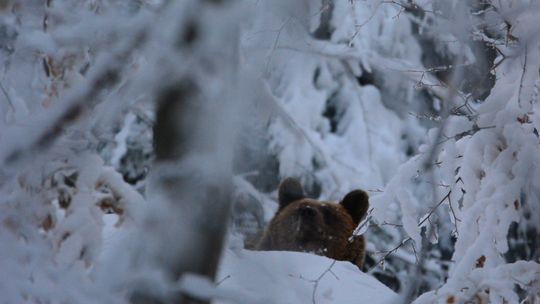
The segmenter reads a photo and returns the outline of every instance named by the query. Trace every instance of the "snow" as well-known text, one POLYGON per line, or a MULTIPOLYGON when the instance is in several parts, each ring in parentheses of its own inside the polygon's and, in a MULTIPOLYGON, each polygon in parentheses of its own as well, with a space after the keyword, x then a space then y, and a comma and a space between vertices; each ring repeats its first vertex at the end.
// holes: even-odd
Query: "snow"
MULTIPOLYGON (((233 236, 222 254, 221 261, 215 284, 211 283, 200 277, 188 274, 180 279, 176 285, 169 287, 174 290, 179 290, 206 298, 214 298, 216 303, 269 303, 311 303, 314 296, 314 302, 319 304, 326 303, 356 303, 360 302, 377 303, 394 303, 398 298, 397 294, 371 276, 359 270, 356 265, 346 261, 337 261, 309 253, 270 251, 255 251, 247 250, 237 247, 233 236), (317 288, 315 284, 318 279, 317 288)), ((102 252, 98 260, 104 266, 119 260, 117 248, 119 243, 131 243, 129 229, 118 229, 114 224, 117 218, 115 215, 108 215, 104 217, 105 223, 103 234, 104 243, 102 252)), ((100 274, 109 276, 107 268, 100 267, 100 274)), ((116 276, 107 279, 114 281, 116 276)))
POLYGON ((307 253, 270 251, 264 252, 242 250, 238 251, 226 250, 224 254, 217 278, 219 284, 218 289, 242 291, 242 297, 247 296, 247 299, 254 299, 258 301, 252 303, 311 303, 314 294, 314 303, 320 304, 325 303, 392 303, 398 298, 395 293, 372 277, 358 270, 356 266, 349 262, 343 261, 337 261, 307 253), (315 291, 315 281, 321 277, 315 291))

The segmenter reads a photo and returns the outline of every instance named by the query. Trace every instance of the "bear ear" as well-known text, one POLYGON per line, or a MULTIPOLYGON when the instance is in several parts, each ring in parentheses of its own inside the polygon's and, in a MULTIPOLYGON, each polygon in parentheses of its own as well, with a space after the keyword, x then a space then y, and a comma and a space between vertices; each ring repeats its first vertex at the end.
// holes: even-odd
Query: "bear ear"
POLYGON ((292 202, 299 200, 305 197, 303 188, 298 180, 290 177, 283 180, 280 185, 278 191, 279 209, 282 209, 292 202))
POLYGON ((355 190, 350 192, 344 197, 340 203, 347 211, 350 215, 356 225, 358 224, 363 217, 367 213, 369 206, 368 197, 367 193, 361 190, 355 190))

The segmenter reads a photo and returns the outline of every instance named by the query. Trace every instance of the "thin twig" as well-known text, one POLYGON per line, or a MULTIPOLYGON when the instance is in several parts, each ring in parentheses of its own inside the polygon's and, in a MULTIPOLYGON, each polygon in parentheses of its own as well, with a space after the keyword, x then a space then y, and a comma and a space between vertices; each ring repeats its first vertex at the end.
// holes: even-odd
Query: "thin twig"
POLYGON ((448 197, 449 207, 450 209, 454 219, 454 224, 457 236, 458 235, 460 234, 458 232, 457 221, 461 221, 461 220, 457 218, 454 210, 452 204, 450 196, 448 197))
POLYGON ((448 197, 448 200, 452 191, 450 189, 447 194, 434 206, 431 209, 425 217, 424 219, 419 222, 418 226, 422 226, 425 221, 429 219, 434 212, 448 197))
POLYGON ((400 8, 404 10, 410 12, 414 10, 420 11, 424 16, 426 13, 430 13, 438 17, 442 18, 447 19, 444 15, 436 11, 423 8, 414 2, 409 0, 407 4, 401 1, 391 0, 386 0, 382 2, 389 4, 393 4, 402 7, 400 8))
POLYGON ((525 49, 524 60, 520 82, 518 93, 518 105, 521 106, 521 94, 523 86, 523 82, 524 76, 526 72, 527 59, 528 53, 527 44, 525 44, 525 49))
MULTIPOLYGON (((369 272, 380 264, 389 256, 395 252, 404 245, 404 244, 412 239, 413 238, 409 237, 405 239, 402 242, 394 248, 390 250, 386 251, 382 251, 379 253, 386 253, 380 260, 371 267, 368 271, 369 272)), ((450 198, 451 190, 436 204, 436 205, 432 207, 430 211, 425 215, 424 219, 419 222, 418 225, 420 227, 432 216, 434 212, 445 200, 450 198)), ((413 250, 418 263, 419 260, 417 256, 416 250, 414 249, 414 245, 410 244, 413 246, 413 250)), ((386 223, 380 224, 383 225, 393 225, 398 226, 394 224, 390 224, 385 222, 386 223)))
POLYGON ((383 257, 376 262, 367 272, 370 272, 375 268, 385 261, 387 257, 394 253, 395 252, 409 241, 413 240, 411 239, 413 238, 409 237, 405 239, 401 241, 402 242, 392 249, 387 251, 382 251, 386 253, 383 257))
POLYGON ((0 82, 0 88, 2 92, 6 98, 7 101, 9 105, 13 112, 15 112, 15 108, 13 103, 10 98, 9 95, 2 82, 0 82))
POLYGON ((415 248, 414 244, 411 244, 411 247, 413 251, 415 256, 416 264, 420 263, 419 262, 418 256, 415 248))
POLYGON ((218 286, 228 279, 231 278, 231 275, 228 275, 226 276, 217 282, 216 283, 216 287, 218 286))
POLYGON ((445 139, 438 142, 437 141, 437 145, 439 145, 449 140, 453 139, 458 140, 466 136, 471 136, 475 134, 477 132, 481 130, 488 129, 496 128, 496 126, 493 126, 479 127, 475 124, 472 129, 456 134, 452 136, 447 136, 441 135, 441 137, 445 136, 445 139))
POLYGON ((403 225, 401 224, 389 223, 385 221, 384 222, 379 225, 379 226, 383 226, 387 225, 388 226, 399 227, 403 227, 403 225))
POLYGON ((317 289, 319 285, 321 279, 329 272, 335 275, 331 270, 334 265, 335 265, 336 261, 337 260, 333 260, 331 264, 327 267, 327 269, 320 274, 318 278, 312 281, 314 284, 314 285, 312 293, 312 303, 315 304, 316 304, 316 297, 315 299, 317 289))
POLYGON ((276 38, 275 39, 271 50, 268 56, 268 58, 265 67, 265 74, 268 74, 271 61, 272 58, 274 53, 277 48, 281 34, 286 25, 289 23, 292 18, 292 16, 291 16, 281 25, 277 32, 276 38))
POLYGON ((381 4, 385 3, 385 1, 380 1, 382 2, 377 3, 376 7, 373 10, 371 15, 365 21, 360 24, 355 25, 356 30, 357 29, 353 35, 349 40, 349 44, 348 42, 349 47, 351 47, 353 46, 353 42, 356 37, 359 33, 362 27, 372 20, 376 14, 376 13, 379 8, 381 4))

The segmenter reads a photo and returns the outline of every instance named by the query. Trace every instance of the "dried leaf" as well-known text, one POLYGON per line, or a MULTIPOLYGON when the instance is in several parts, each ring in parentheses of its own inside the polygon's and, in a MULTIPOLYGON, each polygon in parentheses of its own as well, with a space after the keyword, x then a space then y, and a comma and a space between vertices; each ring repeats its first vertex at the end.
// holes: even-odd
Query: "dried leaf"
POLYGON ((482 256, 478 258, 476 262, 476 266, 474 267, 479 268, 483 268, 484 266, 485 260, 486 262, 486 258, 483 254, 482 256))

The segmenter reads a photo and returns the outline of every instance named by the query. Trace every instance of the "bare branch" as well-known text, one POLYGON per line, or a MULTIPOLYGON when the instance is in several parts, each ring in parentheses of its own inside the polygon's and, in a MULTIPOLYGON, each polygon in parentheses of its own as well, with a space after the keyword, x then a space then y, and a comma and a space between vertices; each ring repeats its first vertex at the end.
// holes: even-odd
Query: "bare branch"
POLYGON ((231 275, 228 275, 226 276, 215 283, 216 287, 218 286, 228 279, 231 278, 231 275))
POLYGON ((448 198, 449 207, 453 216, 455 229, 457 234, 459 235, 457 224, 457 221, 461 221, 461 220, 457 218, 454 210, 452 204, 450 196, 448 198))
MULTIPOLYGON (((382 251, 378 253, 385 253, 385 255, 374 264, 368 271, 369 273, 378 266, 382 264, 390 255, 394 253, 406 243, 413 238, 409 237, 401 241, 402 242, 392 249, 386 251, 382 251)), ((430 219, 434 212, 446 199, 450 200, 451 189, 437 204, 433 206, 430 210, 418 224, 420 228, 424 223, 430 219)), ((402 227, 402 225, 395 224, 383 222, 381 225, 388 225, 398 227, 402 227)), ((416 258, 417 262, 419 262, 418 256, 413 244, 411 244, 416 258)))
MULTIPOLYGON (((320 282, 323 277, 328 273, 333 273, 331 270, 335 264, 337 260, 333 260, 331 264, 320 274, 318 278, 312 281, 313 284, 314 282, 314 285, 312 293, 312 304, 316 304, 316 292, 318 288, 320 282)), ((337 276, 333 275, 337 278, 337 276)))
POLYGON ((7 91, 1 81, 0 84, 0 89, 4 95, 8 104, 12 110, 14 112, 15 112, 15 108, 13 102, 11 100, 7 91))
POLYGON ((286 25, 291 21, 293 17, 291 16, 284 22, 283 23, 277 31, 277 34, 275 39, 271 50, 269 54, 268 53, 268 58, 266 62, 265 69, 265 74, 269 74, 269 69, 272 58, 274 53, 277 48, 281 34, 286 25))
POLYGON ((388 257, 395 252, 404 245, 408 242, 412 240, 411 236, 399 242, 401 243, 392 249, 387 251, 382 251, 386 253, 383 257, 376 262, 372 267, 368 269, 368 273, 380 265, 382 265, 386 259, 388 257))
POLYGON ((472 128, 472 129, 465 131, 462 132, 449 137, 445 136, 443 137, 447 137, 443 140, 438 142, 437 145, 439 145, 451 139, 458 140, 466 136, 471 136, 477 132, 484 129, 491 129, 496 127, 497 126, 478 127, 475 123, 472 128))
POLYGON ((518 93, 518 105, 521 106, 521 92, 522 92, 524 76, 526 72, 527 61, 528 53, 527 45, 525 44, 524 63, 523 62, 522 73, 520 79, 520 81, 518 93))
POLYGON ((447 199, 449 199, 450 195, 452 191, 450 190, 436 205, 431 208, 431 209, 425 217, 425 218, 418 223, 418 226, 422 226, 425 221, 429 219, 436 209, 447 199))

